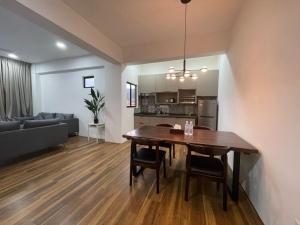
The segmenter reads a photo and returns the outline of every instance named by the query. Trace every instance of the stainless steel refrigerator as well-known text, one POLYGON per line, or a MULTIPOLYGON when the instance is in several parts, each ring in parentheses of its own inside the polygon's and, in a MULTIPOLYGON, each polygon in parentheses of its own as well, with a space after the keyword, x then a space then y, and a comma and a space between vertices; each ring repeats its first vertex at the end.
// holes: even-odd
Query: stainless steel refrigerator
POLYGON ((212 128, 213 130, 217 130, 218 108, 217 100, 198 100, 198 126, 204 126, 212 128))

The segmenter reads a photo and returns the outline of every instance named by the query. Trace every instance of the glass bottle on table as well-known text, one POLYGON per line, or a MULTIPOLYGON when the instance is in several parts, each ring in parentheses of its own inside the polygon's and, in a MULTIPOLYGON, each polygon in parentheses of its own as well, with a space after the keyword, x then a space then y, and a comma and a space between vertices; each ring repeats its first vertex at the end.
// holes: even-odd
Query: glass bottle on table
POLYGON ((184 129, 184 135, 189 135, 189 125, 188 121, 186 121, 184 129))
POLYGON ((194 122, 190 121, 189 128, 189 135, 191 135, 192 137, 193 133, 193 123, 194 122))

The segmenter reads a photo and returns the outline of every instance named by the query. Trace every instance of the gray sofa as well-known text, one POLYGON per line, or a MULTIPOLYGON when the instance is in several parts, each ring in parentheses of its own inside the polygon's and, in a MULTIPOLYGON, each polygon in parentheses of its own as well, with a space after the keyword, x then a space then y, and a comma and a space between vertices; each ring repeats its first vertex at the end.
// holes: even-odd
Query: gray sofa
POLYGON ((47 120, 25 121, 22 129, 19 121, 8 122, 4 122, 0 123, 0 163, 3 164, 3 163, 18 157, 32 153, 54 146, 65 143, 68 138, 68 125, 64 123, 60 123, 56 120, 51 120, 45 121, 47 120))
POLYGON ((79 122, 78 118, 74 118, 74 114, 53 113, 42 112, 37 115, 33 117, 16 117, 14 118, 22 124, 25 122, 23 121, 34 120, 44 120, 55 119, 62 123, 66 123, 68 126, 68 135, 71 136, 79 133, 79 122))

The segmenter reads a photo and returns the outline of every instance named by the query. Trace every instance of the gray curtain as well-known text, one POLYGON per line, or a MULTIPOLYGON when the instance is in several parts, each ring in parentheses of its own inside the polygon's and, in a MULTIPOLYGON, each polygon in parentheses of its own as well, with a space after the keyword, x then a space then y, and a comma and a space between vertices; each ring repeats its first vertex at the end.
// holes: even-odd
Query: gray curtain
POLYGON ((3 120, 8 118, 12 118, 16 116, 28 116, 32 115, 32 98, 31 75, 31 64, 2 57, 0 57, 0 118, 3 120))

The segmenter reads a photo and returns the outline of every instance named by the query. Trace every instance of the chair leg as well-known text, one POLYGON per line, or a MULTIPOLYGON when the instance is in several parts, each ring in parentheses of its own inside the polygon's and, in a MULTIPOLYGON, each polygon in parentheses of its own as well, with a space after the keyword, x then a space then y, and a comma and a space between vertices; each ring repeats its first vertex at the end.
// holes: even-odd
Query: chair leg
POLYGON ((175 144, 172 145, 173 149, 173 158, 175 158, 175 144))
POLYGON ((189 190, 190 176, 187 172, 186 174, 186 178, 185 191, 185 201, 188 201, 188 194, 189 190))
POLYGON ((159 194, 159 167, 157 167, 156 170, 156 177, 157 181, 155 182, 157 182, 156 187, 157 194, 159 194))
POLYGON ((227 184, 225 181, 223 184, 223 210, 226 211, 227 211, 227 184))
POLYGON ((172 147, 170 147, 169 150, 169 165, 172 166, 172 147))
POLYGON ((163 166, 164 178, 166 178, 166 166, 165 157, 163 160, 163 166))
POLYGON ((130 163, 130 170, 129 174, 130 178, 130 186, 132 186, 132 175, 133 171, 133 167, 130 163))

